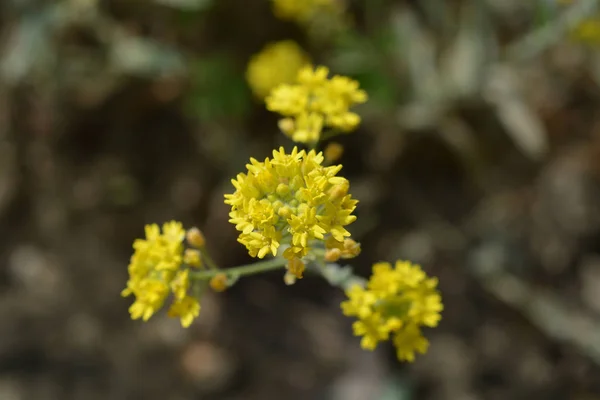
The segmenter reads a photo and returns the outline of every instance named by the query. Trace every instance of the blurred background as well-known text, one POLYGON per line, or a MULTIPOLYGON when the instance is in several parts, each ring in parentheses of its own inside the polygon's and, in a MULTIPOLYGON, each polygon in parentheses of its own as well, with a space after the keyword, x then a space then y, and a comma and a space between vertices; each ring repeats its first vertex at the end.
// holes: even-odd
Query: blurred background
POLYGON ((319 12, 303 23, 276 17, 270 0, 2 0, 0 10, 0 400, 191 399, 455 400, 488 399, 600 399, 600 10, 598 1, 518 0, 336 0, 335 12, 319 12), (362 351, 338 305, 344 295, 321 279, 308 277, 287 288, 278 272, 243 280, 225 293, 205 295, 200 318, 187 330, 161 313, 145 324, 128 318, 129 299, 121 299, 133 240, 143 236, 143 224, 177 219, 203 230, 214 258, 224 267, 250 261, 229 220, 222 194, 233 191, 228 179, 242 171, 249 157, 265 158, 274 147, 294 145, 277 130, 277 119, 252 92, 245 78, 248 61, 270 41, 295 40, 315 62, 358 80, 371 98, 357 109, 364 119, 358 131, 338 138, 345 148, 342 174, 351 180, 351 192, 360 202, 351 230, 364 251, 352 264, 359 275, 368 276, 372 262, 402 258, 421 264, 428 274, 438 276, 445 306, 440 327, 426 331, 432 347, 413 364, 398 364, 392 348, 383 345, 374 353, 362 351))

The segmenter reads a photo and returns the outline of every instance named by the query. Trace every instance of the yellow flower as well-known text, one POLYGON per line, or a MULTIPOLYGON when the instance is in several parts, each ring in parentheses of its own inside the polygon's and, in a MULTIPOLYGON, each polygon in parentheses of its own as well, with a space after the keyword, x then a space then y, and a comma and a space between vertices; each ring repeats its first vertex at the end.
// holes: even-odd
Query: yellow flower
POLYGON ((292 20, 301 23, 306 23, 319 13, 326 12, 339 12, 343 11, 342 4, 339 0, 272 0, 273 3, 274 13, 278 18, 285 20, 292 20))
POLYGON ((295 146, 290 154, 286 154, 283 148, 273 152, 273 159, 266 158, 263 163, 252 158, 247 166, 248 174, 240 174, 231 181, 236 190, 233 194, 225 194, 225 203, 231 205, 230 220, 240 232, 238 241, 245 245, 252 257, 264 258, 268 254, 276 255, 281 244, 290 246, 282 253, 289 260, 302 259, 318 241, 338 242, 343 246, 343 240, 351 235, 344 227, 357 219, 352 213, 356 207, 357 202, 346 192, 349 185, 345 178, 336 176, 342 165, 323 167, 323 153, 299 151, 295 146), (346 189, 342 195, 332 196, 327 194, 337 185, 343 185, 346 189))
POLYGON ((249 85, 256 97, 263 99, 268 95, 273 88, 281 84, 293 82, 299 69, 310 62, 308 56, 297 43, 291 40, 286 40, 268 44, 258 53, 251 58, 248 64, 246 74, 246 79, 249 85))
POLYGON ((186 249, 184 253, 183 260, 184 263, 189 266, 198 268, 202 267, 202 259, 201 252, 195 249, 186 249))
MULTIPOLYGON (((600 14, 594 14, 583 20, 573 29, 571 31, 569 36, 576 41, 592 45, 596 45, 600 44, 600 14)), ((566 6, 570 5, 575 1, 571 0, 558 0, 559 5, 566 6)))
POLYGON ((167 314, 171 317, 180 317, 181 325, 185 328, 189 327, 193 321, 199 314, 201 308, 199 302, 196 298, 189 296, 184 297, 176 300, 171 306, 167 314))
POLYGON ((596 16, 586 19, 577 25, 571 33, 571 37, 575 40, 592 45, 596 45, 600 44, 600 16, 596 15, 596 16))
POLYGON ((295 84, 282 84, 274 88, 266 99, 267 109, 280 114, 284 117, 279 124, 282 132, 296 142, 314 144, 320 140, 321 131, 326 127, 345 132, 349 132, 355 129, 360 123, 360 116, 349 109, 354 105, 366 102, 367 98, 366 92, 360 89, 358 82, 342 76, 334 76, 328 80, 329 71, 325 66, 320 66, 314 69, 310 66, 305 66, 298 71, 295 84))
POLYGON ((142 319, 146 321, 161 308, 171 292, 174 296, 176 313, 182 316, 182 324, 184 323, 183 310, 184 306, 191 310, 185 314, 185 323, 193 314, 187 294, 190 287, 189 273, 187 269, 182 269, 184 247, 183 242, 186 235, 181 223, 174 221, 163 224, 162 232, 157 224, 146 225, 145 230, 146 239, 137 239, 133 244, 134 251, 128 268, 129 276, 126 289, 121 292, 124 297, 135 295, 135 300, 129 310, 132 319, 142 319))
POLYGON ((420 326, 435 327, 441 318, 440 314, 443 308, 440 293, 436 290, 437 284, 437 278, 428 278, 419 266, 405 261, 397 261, 393 267, 390 263, 382 262, 373 265, 373 273, 365 288, 355 285, 349 288, 346 292, 348 299, 341 304, 342 312, 348 316, 353 316, 358 319, 353 326, 355 335, 362 336, 361 345, 364 349, 373 350, 380 341, 388 340, 392 334, 392 341, 397 351, 398 359, 404 361, 413 361, 415 352, 426 353, 429 343, 422 335, 420 326))

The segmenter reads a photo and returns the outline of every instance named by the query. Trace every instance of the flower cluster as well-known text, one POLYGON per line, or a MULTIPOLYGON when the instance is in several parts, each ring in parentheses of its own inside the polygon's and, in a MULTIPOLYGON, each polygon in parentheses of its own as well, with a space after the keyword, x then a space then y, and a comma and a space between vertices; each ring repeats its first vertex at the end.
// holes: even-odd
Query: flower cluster
POLYGON ((126 297, 131 295, 135 295, 135 301, 129 309, 132 319, 142 319, 146 321, 158 310, 162 307, 170 293, 173 293, 173 302, 168 312, 169 316, 180 318, 182 326, 186 327, 190 325, 193 319, 199 315, 200 305, 197 299, 187 294, 190 288, 189 269, 181 265, 188 258, 195 258, 194 265, 199 266, 200 262, 198 254, 193 252, 185 252, 183 243, 186 233, 180 222, 171 221, 163 225, 162 234, 158 225, 154 224, 145 226, 146 239, 137 239, 133 244, 134 251, 128 268, 129 276, 126 289, 122 290, 122 296, 126 297))
POLYGON ((347 179, 336 176, 342 165, 325 167, 321 165, 323 161, 322 153, 300 151, 295 147, 290 154, 286 154, 283 148, 273 152, 273 158, 260 162, 252 158, 247 166, 248 174, 241 173, 231 181, 236 190, 233 194, 225 194, 225 203, 231 205, 230 220, 240 232, 238 241, 246 246, 251 256, 262 258, 268 254, 277 255, 281 243, 289 246, 284 250, 283 256, 290 261, 296 276, 301 277, 301 269, 295 260, 302 259, 317 242, 331 241, 342 243, 351 234, 344 227, 357 219, 352 213, 358 203, 348 194, 349 184, 347 179))
POLYGON ((344 132, 349 132, 355 129, 360 123, 360 116, 349 109, 354 105, 367 101, 367 93, 360 89, 358 82, 343 76, 334 76, 328 79, 329 69, 322 66, 315 68, 311 66, 305 66, 298 71, 296 84, 282 84, 274 88, 266 99, 267 109, 285 116, 279 123, 280 129, 293 140, 297 142, 313 144, 319 141, 323 128, 327 127, 344 132))
POLYGON ((342 3, 338 0, 272 0, 274 14, 279 18, 285 20, 291 20, 303 24, 308 22, 315 16, 320 13, 327 12, 340 12, 342 8, 342 3))
POLYGON ((263 100, 275 86, 286 83, 292 83, 295 79, 299 69, 310 62, 308 55, 302 49, 297 43, 291 40, 285 40, 268 44, 258 53, 251 58, 248 64, 246 75, 246 79, 255 96, 263 100))
MULTIPOLYGON (((573 40, 590 45, 596 45, 600 44, 600 14, 595 14, 590 16, 579 23, 570 31, 570 36, 573 40)), ((559 4, 564 5, 571 5, 574 0, 559 0, 559 4)))
POLYGON ((425 353, 430 343, 422 336, 421 326, 435 327, 441 318, 440 313, 443 308, 440 293, 436 290, 437 279, 427 277, 420 267, 405 261, 397 261, 393 268, 389 262, 376 263, 373 267, 373 273, 365 288, 355 285, 349 288, 346 293, 349 299, 341 304, 344 315, 357 317, 358 321, 353 324, 353 330, 356 335, 362 336, 361 345, 364 349, 373 350, 377 346, 378 342, 388 340, 391 336, 399 360, 413 361, 415 357, 415 352, 425 353))

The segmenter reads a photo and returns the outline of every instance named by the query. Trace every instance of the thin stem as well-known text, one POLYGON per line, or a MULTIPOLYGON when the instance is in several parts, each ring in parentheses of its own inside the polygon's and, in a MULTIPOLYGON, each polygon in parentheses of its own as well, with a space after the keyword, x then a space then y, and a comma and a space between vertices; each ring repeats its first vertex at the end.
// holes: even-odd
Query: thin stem
POLYGON ((283 258, 275 258, 258 262, 221 270, 213 270, 193 272, 190 274, 193 279, 204 280, 209 279, 220 273, 230 276, 234 276, 239 277, 261 273, 266 272, 284 267, 288 261, 283 258))
POLYGON ((210 270, 217 270, 219 269, 215 262, 213 260, 205 249, 202 249, 201 252, 203 260, 210 270))

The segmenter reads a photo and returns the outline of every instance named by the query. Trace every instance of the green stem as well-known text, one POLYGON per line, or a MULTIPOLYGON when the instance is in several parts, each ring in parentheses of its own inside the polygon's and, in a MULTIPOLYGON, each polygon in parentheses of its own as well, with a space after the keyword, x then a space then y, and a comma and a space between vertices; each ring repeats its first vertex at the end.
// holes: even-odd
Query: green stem
POLYGON ((202 258, 203 260, 210 270, 217 270, 219 269, 215 262, 213 260, 205 249, 203 249, 201 250, 202 258))
POLYGON ((231 277, 239 277, 261 273, 266 272, 284 267, 288 261, 283 258, 274 258, 267 260, 258 262, 221 270, 211 270, 194 272, 190 273, 192 279, 205 280, 209 279, 221 273, 231 277))

